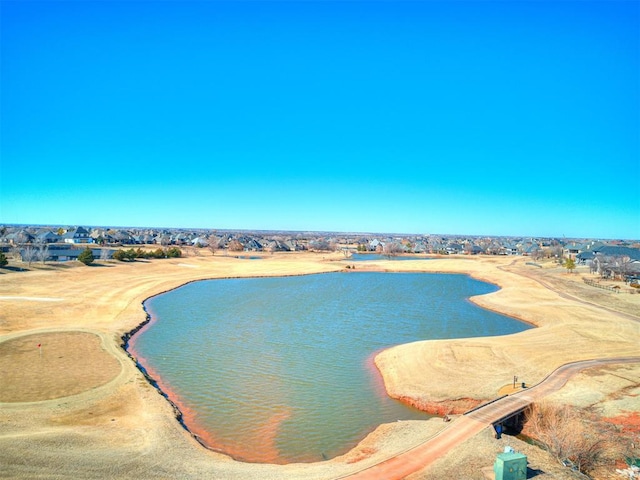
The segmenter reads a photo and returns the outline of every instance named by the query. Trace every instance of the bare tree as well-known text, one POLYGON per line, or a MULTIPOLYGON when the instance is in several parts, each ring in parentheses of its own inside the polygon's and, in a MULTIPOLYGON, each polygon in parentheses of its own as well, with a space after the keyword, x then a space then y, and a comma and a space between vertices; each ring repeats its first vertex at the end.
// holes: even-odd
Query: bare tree
POLYGON ((103 248, 100 250, 100 254, 99 259, 102 261, 107 261, 109 258, 109 249, 105 248, 103 248))
POLYGON ((544 254, 543 250, 539 248, 537 249, 532 251, 531 256, 534 261, 537 261, 543 258, 544 254))
POLYGON ((244 248, 240 241, 236 239, 230 241, 228 247, 229 251, 235 252, 239 252, 243 251, 244 248))
POLYGON ((332 247, 330 243, 327 240, 323 239, 319 239, 311 242, 310 243, 310 248, 317 251, 331 251, 332 247))
POLYGON ((208 242, 207 246, 210 251, 214 256, 219 247, 219 242, 218 238, 214 235, 212 235, 208 238, 208 242))
POLYGON ((631 271, 633 262, 630 256, 622 255, 617 255, 612 258, 613 262, 613 266, 614 272, 622 281, 631 271))
POLYGON ((541 442, 548 451, 563 465, 573 465, 579 472, 586 473, 592 470, 602 462, 610 435, 598 430, 584 419, 582 414, 577 409, 564 405, 555 405, 550 403, 543 402, 531 404, 526 414, 528 431, 535 439, 541 442))
POLYGON ((629 263, 630 265, 629 257, 625 257, 606 255, 598 253, 594 258, 593 264, 597 273, 599 274, 601 278, 607 278, 618 275, 623 276, 622 272, 627 270, 629 263))
POLYGON ((396 242, 387 242, 384 246, 382 252, 383 254, 389 258, 396 256, 404 251, 403 246, 396 242))
POLYGON ((15 245, 11 247, 11 254, 14 260, 17 261, 21 260, 21 248, 17 245, 15 245))
POLYGON ((549 253, 551 257, 556 259, 556 261, 561 262, 562 262, 563 254, 563 246, 558 244, 553 246, 549 249, 549 253))
POLYGON ((21 251, 22 261, 28 263, 29 267, 35 258, 36 260, 37 253, 36 249, 35 249, 31 246, 25 246, 21 251))
POLYGON ((43 265, 44 265, 49 255, 49 245, 43 242, 39 242, 36 246, 36 255, 37 259, 43 263, 43 265))

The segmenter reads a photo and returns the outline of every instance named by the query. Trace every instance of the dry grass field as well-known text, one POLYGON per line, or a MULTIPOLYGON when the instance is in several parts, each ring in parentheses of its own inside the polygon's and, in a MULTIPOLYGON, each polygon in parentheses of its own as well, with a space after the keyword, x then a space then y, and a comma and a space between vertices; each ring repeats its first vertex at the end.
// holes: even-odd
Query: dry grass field
MULTIPOLYGON (((381 426, 349 454, 317 464, 267 465, 245 464, 203 448, 177 423, 172 406, 150 386, 120 346, 122 336, 146 319, 140 303, 148 297, 198 279, 250 276, 294 275, 344 270, 349 263, 341 254, 298 253, 266 255, 263 260, 249 261, 219 254, 126 263, 109 262, 87 267, 80 264, 32 265, 29 271, 0 270, 0 478, 288 478, 339 478, 424 440, 443 426, 441 421, 409 422, 381 426)), ((503 337, 414 342, 384 351, 375 359, 390 395, 426 409, 452 411, 493 397, 516 375, 528 384, 536 384, 560 364, 581 359, 640 355, 640 295, 610 292, 585 285, 581 279, 588 272, 569 273, 551 263, 535 268, 523 258, 460 256, 429 261, 359 262, 354 270, 393 270, 467 273, 503 287, 498 292, 471 299, 478 304, 534 324, 539 328, 503 337)), ((640 365, 604 368, 579 374, 555 397, 556 401, 596 410, 614 423, 640 412, 640 365)), ((490 466, 506 442, 511 442, 534 458, 539 478, 572 478, 543 451, 512 438, 495 442, 487 430, 412 478, 484 478, 480 467, 490 466)))

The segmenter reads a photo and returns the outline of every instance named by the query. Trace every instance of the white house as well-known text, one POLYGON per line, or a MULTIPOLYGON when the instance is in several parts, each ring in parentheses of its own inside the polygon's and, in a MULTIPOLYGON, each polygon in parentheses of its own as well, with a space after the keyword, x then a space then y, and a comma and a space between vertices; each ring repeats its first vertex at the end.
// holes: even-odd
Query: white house
POLYGON ((82 227, 77 227, 77 228, 69 230, 63 237, 65 243, 78 244, 90 244, 94 243, 94 239, 90 235, 89 231, 82 227))

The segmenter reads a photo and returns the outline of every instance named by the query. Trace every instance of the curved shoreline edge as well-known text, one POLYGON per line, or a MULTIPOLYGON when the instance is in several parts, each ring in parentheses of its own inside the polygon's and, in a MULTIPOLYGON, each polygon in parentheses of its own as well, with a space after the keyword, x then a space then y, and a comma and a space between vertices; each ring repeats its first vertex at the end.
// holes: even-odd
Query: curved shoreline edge
MULTIPOLYGON (((384 423, 344 456, 314 463, 280 465, 235 461, 229 456, 204 448, 183 428, 177 427, 172 407, 140 373, 120 344, 129 340, 129 352, 136 356, 136 337, 126 335, 147 319, 140 307, 142 300, 193 281, 227 278, 283 276, 344 271, 348 261, 336 255, 330 260, 307 252, 273 256, 257 263, 210 256, 188 258, 189 263, 200 268, 187 269, 172 261, 117 264, 107 270, 78 268, 0 276, 0 287, 6 296, 61 297, 66 301, 43 304, 13 300, 3 301, 2 340, 35 332, 86 329, 103 337, 105 349, 124 365, 120 376, 107 384, 78 395, 45 402, 14 404, 0 410, 0 460, 10 478, 45 477, 103 479, 106 471, 119 478, 143 479, 156 477, 160 471, 169 478, 199 479, 205 477, 233 480, 283 480, 298 479, 321 480, 343 478, 417 444, 442 428, 443 421, 384 423), (75 295, 68 296, 71 284, 75 295)), ((480 306, 540 327, 504 337, 478 337, 466 340, 420 341, 385 350, 380 356, 385 374, 385 390, 419 399, 439 401, 468 396, 470 391, 479 398, 491 399, 509 376, 516 373, 532 385, 565 362, 638 354, 640 295, 609 295, 585 288, 579 274, 570 275, 555 264, 543 269, 526 268, 524 259, 461 256, 441 262, 381 262, 356 265, 356 271, 460 273, 498 285, 502 290, 470 300, 480 306)), ((621 420, 629 410, 637 418, 638 406, 615 369, 604 369, 595 375, 581 375, 553 400, 580 407, 596 392, 606 397, 602 404, 621 420), (618 391, 624 397, 615 402, 605 399, 618 391)), ((458 468, 471 463, 480 464, 487 458, 477 452, 456 449, 428 469, 429 478, 457 478, 458 468)), ((536 450, 529 451, 539 467, 551 467, 557 463, 536 450)), ((151 367, 148 372, 170 396, 174 394, 151 367)), ((640 365, 626 369, 627 376, 640 382, 640 365)), ((191 412, 176 399, 189 426, 191 412)), ((473 440, 474 447, 487 446, 482 435, 473 440)), ((153 321, 154 311, 147 305, 153 321)))
POLYGON ((307 273, 276 275, 234 276, 202 278, 190 280, 184 282, 171 288, 166 289, 148 296, 141 303, 142 309, 146 318, 131 330, 127 331, 120 336, 120 347, 130 359, 146 380, 168 403, 172 409, 175 418, 179 424, 196 442, 207 450, 221 454, 236 460, 234 457, 225 452, 221 449, 217 449, 207 444, 198 434, 191 430, 184 420, 184 414, 177 403, 162 388, 159 383, 138 360, 129 350, 129 342, 134 336, 151 323, 153 319, 151 315, 148 311, 145 304, 150 299, 178 289, 190 284, 198 282, 229 279, 256 278, 287 277, 312 275, 337 272, 316 272, 312 273, 307 273))
MULTIPOLYGON (((392 270, 377 267, 372 270, 368 269, 359 271, 341 270, 330 272, 319 272, 277 275, 235 276, 206 278, 189 280, 176 286, 148 296, 141 303, 145 319, 135 327, 120 336, 120 346, 149 384, 169 403, 175 418, 183 429, 199 444, 207 450, 221 454, 240 462, 245 462, 231 455, 220 448, 215 448, 209 445, 186 424, 184 414, 180 407, 162 387, 159 381, 151 375, 147 369, 129 350, 129 342, 138 333, 154 321, 145 304, 150 299, 176 290, 190 284, 198 282, 232 279, 288 277, 318 275, 332 273, 354 274, 375 272, 384 274, 405 273, 412 273, 438 275, 462 275, 496 287, 495 291, 469 297, 465 299, 476 307, 500 314, 536 328, 536 324, 479 304, 472 299, 476 297, 480 297, 500 291, 504 287, 491 280, 478 276, 474 276, 472 272, 392 270)), ((398 397, 391 395, 388 389, 383 372, 375 358, 380 354, 394 347, 390 346, 371 353, 372 364, 380 377, 380 381, 388 397, 421 411, 429 415, 442 417, 452 414, 461 414, 480 405, 484 400, 471 398, 456 398, 441 402, 434 402, 420 403, 407 396, 398 397)), ((415 342, 429 341, 431 339, 420 339, 415 342)), ((487 338, 485 337, 467 337, 471 338, 487 338)))
POLYGON ((173 411, 174 417, 182 428, 196 441, 203 447, 208 450, 227 455, 222 451, 212 448, 203 441, 200 436, 191 430, 184 420, 184 415, 177 403, 173 401, 169 395, 163 390, 156 379, 150 375, 146 368, 129 351, 129 342, 134 335, 144 328, 149 325, 152 319, 144 304, 149 299, 167 292, 162 292, 151 296, 144 300, 142 304, 142 308, 145 313, 145 320, 131 330, 127 332, 120 337, 122 342, 120 346, 127 356, 131 359, 135 366, 141 373, 146 380, 169 404, 173 411))

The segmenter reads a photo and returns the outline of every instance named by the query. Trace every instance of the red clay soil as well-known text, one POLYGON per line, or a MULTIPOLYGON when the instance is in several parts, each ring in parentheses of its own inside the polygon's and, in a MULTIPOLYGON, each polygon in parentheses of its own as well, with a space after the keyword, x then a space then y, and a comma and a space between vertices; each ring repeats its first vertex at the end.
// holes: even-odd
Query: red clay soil
POLYGON ((614 417, 603 418, 603 420, 611 424, 620 425, 622 433, 636 434, 640 434, 640 412, 628 412, 628 413, 614 417))
POLYGON ((482 403, 481 400, 470 398, 465 398, 453 399, 440 402, 431 402, 409 397, 399 397, 397 399, 406 404, 432 415, 442 416, 449 415, 455 415, 462 414, 476 407, 482 403))
POLYGON ((432 463, 443 456, 451 449, 483 430, 487 425, 468 417, 459 417, 455 423, 455 428, 449 428, 442 431, 430 440, 406 452, 391 458, 371 468, 365 469, 348 477, 351 480, 400 480, 432 463))

